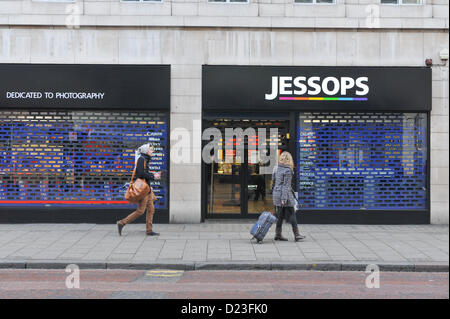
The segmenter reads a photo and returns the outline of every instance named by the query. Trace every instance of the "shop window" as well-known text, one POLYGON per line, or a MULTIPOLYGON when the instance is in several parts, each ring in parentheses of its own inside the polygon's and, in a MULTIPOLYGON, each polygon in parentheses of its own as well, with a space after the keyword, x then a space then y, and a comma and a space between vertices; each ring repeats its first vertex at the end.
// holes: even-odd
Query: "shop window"
POLYGON ((372 209, 387 210, 426 209, 427 127, 427 118, 425 113, 300 113, 297 139, 298 161, 297 172, 299 197, 305 209, 333 210, 340 209, 372 209))
POLYGON ((167 118, 167 113, 105 111, 0 111, 0 206, 70 206, 121 207, 130 205, 124 200, 125 186, 130 180, 135 161, 135 148, 150 141, 155 144, 151 170, 163 172, 161 180, 153 183, 153 187, 158 199, 155 203, 155 208, 167 208, 167 118))

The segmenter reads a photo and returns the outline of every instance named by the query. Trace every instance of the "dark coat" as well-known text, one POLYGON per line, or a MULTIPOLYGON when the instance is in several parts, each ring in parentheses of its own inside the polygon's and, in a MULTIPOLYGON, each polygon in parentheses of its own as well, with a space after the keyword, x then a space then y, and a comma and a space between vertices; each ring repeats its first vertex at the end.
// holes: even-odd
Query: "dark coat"
POLYGON ((282 201, 286 201, 286 205, 283 206, 291 207, 294 207, 296 202, 293 194, 292 185, 294 171, 288 166, 280 163, 279 165, 275 167, 272 175, 272 179, 274 184, 272 197, 275 206, 280 207, 282 206, 282 201))
POLYGON ((150 185, 150 182, 154 180, 155 179, 153 174, 149 172, 148 171, 150 156, 143 154, 142 153, 137 162, 136 168, 135 179, 138 178, 145 179, 148 185, 150 185))

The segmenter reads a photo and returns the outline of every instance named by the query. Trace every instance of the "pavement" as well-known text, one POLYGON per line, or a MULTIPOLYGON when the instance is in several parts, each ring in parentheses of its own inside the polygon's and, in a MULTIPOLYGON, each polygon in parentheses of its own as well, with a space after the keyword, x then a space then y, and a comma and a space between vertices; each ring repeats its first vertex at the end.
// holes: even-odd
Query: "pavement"
POLYGON ((307 236, 305 240, 294 243, 292 231, 287 223, 283 225, 283 235, 290 240, 286 242, 274 241, 274 227, 272 227, 262 244, 256 244, 249 232, 253 221, 214 221, 198 224, 157 224, 153 227, 161 236, 145 236, 145 224, 132 224, 124 227, 122 236, 118 236, 116 224, 0 224, 0 268, 17 269, 55 269, 64 268, 70 264, 75 264, 84 269, 147 269, 214 270, 294 270, 365 271, 368 264, 375 264, 383 271, 430 272, 448 272, 449 258, 449 225, 300 225, 300 232, 307 236))

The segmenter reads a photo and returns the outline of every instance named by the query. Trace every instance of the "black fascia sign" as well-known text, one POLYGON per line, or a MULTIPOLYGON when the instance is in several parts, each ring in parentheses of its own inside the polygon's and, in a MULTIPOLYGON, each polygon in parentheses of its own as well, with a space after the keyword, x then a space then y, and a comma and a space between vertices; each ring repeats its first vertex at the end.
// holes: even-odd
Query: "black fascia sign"
POLYGON ((170 65, 92 65, 46 64, 0 64, 0 108, 7 109, 29 108, 65 109, 78 108, 101 109, 131 109, 154 110, 170 110, 170 65))
POLYGON ((221 66, 203 65, 203 82, 202 93, 204 109, 253 111, 257 110, 272 111, 431 111, 431 69, 420 67, 303 67, 277 66, 221 66))

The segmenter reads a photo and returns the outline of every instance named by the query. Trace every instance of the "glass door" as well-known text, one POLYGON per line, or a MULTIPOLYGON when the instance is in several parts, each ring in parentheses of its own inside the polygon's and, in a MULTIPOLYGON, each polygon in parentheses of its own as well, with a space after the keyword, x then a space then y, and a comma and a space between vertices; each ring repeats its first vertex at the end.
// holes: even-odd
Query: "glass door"
POLYGON ((225 163, 219 154, 220 161, 207 165, 208 174, 208 187, 207 191, 208 197, 208 214, 212 215, 217 214, 230 214, 237 215, 241 214, 241 205, 242 175, 243 166, 240 159, 234 154, 231 154, 233 159, 233 163, 225 163))
POLYGON ((242 139, 235 137, 226 140, 225 133, 225 128, 243 128, 241 129, 254 128, 257 133, 259 128, 278 128, 278 136, 271 138, 268 129, 266 136, 267 146, 271 143, 278 146, 277 154, 288 148, 289 130, 289 121, 285 120, 220 119, 204 122, 204 127, 217 127, 223 134, 218 146, 218 155, 216 161, 211 164, 205 164, 206 206, 206 216, 221 218, 243 218, 252 217, 265 211, 273 211, 272 192, 272 175, 261 169, 270 163, 263 164, 262 157, 257 146, 260 136, 253 134, 245 135, 242 139), (237 147, 242 147, 243 152, 237 152, 237 147), (228 148, 233 145, 232 149, 228 148))
POLYGON ((248 158, 246 162, 247 174, 246 186, 247 192, 246 196, 247 206, 247 214, 259 214, 265 211, 269 211, 273 210, 272 191, 272 174, 263 174, 262 169, 266 165, 262 164, 258 157, 257 151, 251 150, 247 150, 248 158))

